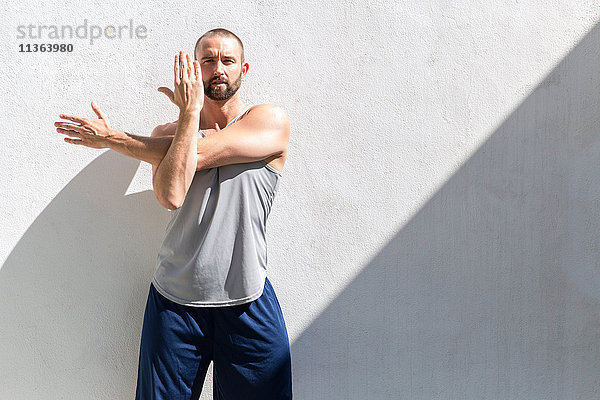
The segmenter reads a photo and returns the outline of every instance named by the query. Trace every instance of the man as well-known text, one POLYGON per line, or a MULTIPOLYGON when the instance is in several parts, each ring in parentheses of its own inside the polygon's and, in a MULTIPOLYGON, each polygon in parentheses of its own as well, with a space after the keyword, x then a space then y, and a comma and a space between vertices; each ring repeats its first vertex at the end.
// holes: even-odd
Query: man
POLYGON ((152 164, 153 189, 159 203, 171 211, 171 218, 160 250, 145 309, 140 348, 136 399, 198 398, 211 360, 213 364, 213 390, 215 399, 292 399, 291 360, 287 330, 276 294, 267 277, 266 221, 281 178, 289 140, 289 120, 283 108, 266 104, 250 106, 242 102, 238 90, 249 66, 244 59, 243 45, 237 36, 224 29, 214 29, 201 36, 196 43, 193 60, 182 51, 174 57, 174 92, 165 87, 158 88, 180 109, 178 121, 157 126, 148 138, 113 129, 102 111, 92 101, 92 107, 99 119, 90 119, 64 114, 59 116, 73 122, 55 122, 58 132, 68 135, 64 141, 94 148, 110 148, 121 153, 152 164))

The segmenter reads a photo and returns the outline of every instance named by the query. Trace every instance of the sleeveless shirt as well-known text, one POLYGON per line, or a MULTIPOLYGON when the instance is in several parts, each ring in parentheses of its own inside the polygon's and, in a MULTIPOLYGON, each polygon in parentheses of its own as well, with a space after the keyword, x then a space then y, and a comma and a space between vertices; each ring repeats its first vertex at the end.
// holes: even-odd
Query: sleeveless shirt
MULTIPOLYGON (((250 302, 260 297, 263 292, 267 266, 266 222, 281 179, 281 173, 261 159, 260 161, 233 164, 196 171, 182 206, 170 212, 171 218, 167 225, 165 235, 157 257, 157 262, 152 282, 159 293, 177 303, 190 306, 205 307, 231 306, 250 302)), ((226 126, 234 123, 252 106, 248 106, 226 126)), ((199 129, 199 134, 205 137, 203 132, 199 129)))

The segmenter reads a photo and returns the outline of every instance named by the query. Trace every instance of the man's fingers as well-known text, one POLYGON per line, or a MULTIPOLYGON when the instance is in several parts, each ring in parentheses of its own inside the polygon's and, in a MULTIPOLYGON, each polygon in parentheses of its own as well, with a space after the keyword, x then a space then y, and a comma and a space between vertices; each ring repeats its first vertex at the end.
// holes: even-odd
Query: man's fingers
POLYGON ((63 129, 65 128, 57 127, 56 130, 57 132, 65 135, 78 137, 84 132, 86 131, 82 130, 84 131, 79 130, 82 128, 63 129))
POLYGON ((83 118, 72 115, 64 114, 60 114, 59 117, 65 119, 80 123, 80 124, 84 124, 84 120, 83 118))
POLYGON ((57 132, 68 134, 78 135, 86 133, 86 134, 89 133, 93 132, 93 131, 82 125, 76 125, 69 123, 55 122, 55 124, 57 132))
POLYGON ((180 84, 181 80, 180 73, 181 75, 180 68, 180 61, 179 54, 178 52, 175 56, 175 63, 174 68, 175 82, 176 86, 180 84))
POLYGON ((183 52, 184 51, 180 51, 178 56, 179 58, 179 62, 180 78, 180 82, 184 80, 185 78, 185 74, 186 74, 184 62, 185 58, 183 52))
POLYGON ((196 79, 196 80, 200 80, 201 78, 200 66, 198 61, 196 60, 193 61, 194 71, 194 75, 196 79))
POLYGON ((192 62, 190 55, 186 53, 186 68, 188 79, 191 80, 194 78, 194 74, 192 62))
POLYGON ((55 122, 55 126, 60 128, 73 130, 75 131, 79 131, 84 129, 83 126, 65 122, 55 122))
POLYGON ((181 52, 180 57, 181 61, 182 79, 182 80, 187 81, 189 80, 189 76, 188 57, 184 52, 181 52))

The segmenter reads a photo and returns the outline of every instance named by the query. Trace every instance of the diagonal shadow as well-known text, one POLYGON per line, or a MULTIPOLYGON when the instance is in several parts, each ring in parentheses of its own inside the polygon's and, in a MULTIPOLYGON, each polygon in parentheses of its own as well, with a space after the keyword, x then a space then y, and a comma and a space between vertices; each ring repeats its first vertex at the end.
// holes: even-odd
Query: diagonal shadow
POLYGON ((168 219, 150 191, 124 196, 140 162, 111 151, 102 154, 80 172, 52 201, 40 214, 23 235, 0 270, 0 397, 8 399, 33 398, 41 393, 48 399, 71 398, 94 398, 114 390, 117 398, 134 398, 140 332, 144 308, 157 251, 168 219), (104 387, 110 381, 113 389, 104 387))
POLYGON ((600 391, 600 213, 600 32, 596 25, 454 175, 292 344, 294 391, 304 399, 547 399, 598 398, 600 391))

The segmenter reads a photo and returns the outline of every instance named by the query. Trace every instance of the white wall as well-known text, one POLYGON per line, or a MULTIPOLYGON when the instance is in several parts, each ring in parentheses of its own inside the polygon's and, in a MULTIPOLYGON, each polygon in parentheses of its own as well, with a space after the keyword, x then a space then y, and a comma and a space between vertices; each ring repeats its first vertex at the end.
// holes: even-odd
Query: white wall
MULTIPOLYGON (((246 102, 283 105, 292 119, 292 136, 282 183, 268 223, 269 275, 282 305, 292 344, 294 394, 297 399, 589 399, 600 394, 600 174, 600 32, 597 26, 599 3, 594 1, 466 2, 435 1, 303 2, 257 0, 253 2, 124 3, 116 1, 83 9, 74 1, 48 3, 24 2, 3 5, 4 36, 0 66, 2 146, 0 177, 0 399, 133 399, 143 310, 156 255, 168 217, 151 192, 150 166, 109 150, 96 150, 67 144, 53 126, 61 112, 93 117, 90 101, 95 100, 117 128, 147 136, 156 124, 176 119, 176 108, 155 88, 172 84, 172 56, 181 49, 191 52, 198 36, 215 26, 230 29, 244 40, 250 71, 241 89, 246 102), (72 39, 74 53, 18 53, 18 45, 40 41, 16 39, 18 25, 81 25, 86 17, 89 24, 143 24, 148 28, 147 39, 96 40, 72 39)), ((202 398, 210 398, 211 374, 202 398)))

